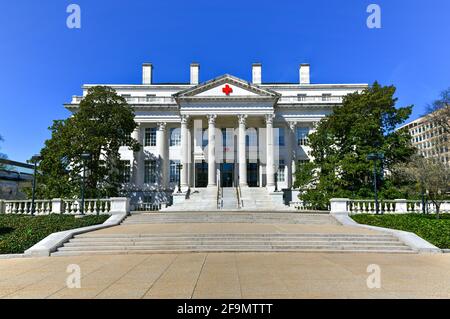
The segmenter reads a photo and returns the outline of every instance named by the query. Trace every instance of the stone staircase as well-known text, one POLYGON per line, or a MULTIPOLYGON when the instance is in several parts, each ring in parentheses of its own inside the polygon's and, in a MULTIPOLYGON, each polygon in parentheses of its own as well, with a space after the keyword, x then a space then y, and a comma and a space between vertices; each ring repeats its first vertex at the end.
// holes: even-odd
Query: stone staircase
POLYGON ((135 254, 158 253, 201 252, 328 252, 341 253, 345 252, 352 253, 414 253, 410 248, 391 235, 383 234, 372 235, 358 234, 277 233, 264 234, 260 233, 247 233, 243 234, 231 233, 217 234, 219 233, 199 234, 194 233, 184 234, 175 233, 167 234, 88 234, 76 236, 57 250, 51 256, 64 256, 102 254, 135 254))
POLYGON ((268 192, 265 188, 258 188, 242 187, 241 191, 243 203, 243 209, 247 210, 264 211, 270 210, 277 211, 295 211, 295 209, 280 203, 275 203, 270 196, 268 192))
POLYGON ((239 209, 237 195, 236 190, 237 189, 233 187, 229 187, 227 188, 223 188, 222 191, 222 209, 225 210, 230 210, 239 209))
POLYGON ((150 213, 134 213, 123 222, 123 225, 140 224, 174 224, 179 223, 183 224, 190 223, 239 223, 262 224, 293 224, 316 225, 340 225, 333 217, 328 214, 313 214, 293 213, 279 212, 273 213, 230 211, 217 211, 215 212, 196 212, 182 213, 178 212, 150 213))
POLYGON ((217 188, 212 187, 210 188, 204 188, 192 190, 189 195, 189 198, 182 202, 173 205, 161 210, 166 212, 179 211, 213 211, 217 210, 217 188))
POLYGON ((161 211, 168 212, 206 212, 227 210, 228 211, 295 211, 295 208, 279 203, 273 201, 265 188, 253 188, 245 187, 241 189, 243 207, 238 207, 236 188, 232 187, 222 189, 222 207, 218 209, 217 198, 217 187, 212 187, 210 188, 200 188, 192 190, 189 196, 185 201, 178 203, 166 208, 161 209, 161 211))

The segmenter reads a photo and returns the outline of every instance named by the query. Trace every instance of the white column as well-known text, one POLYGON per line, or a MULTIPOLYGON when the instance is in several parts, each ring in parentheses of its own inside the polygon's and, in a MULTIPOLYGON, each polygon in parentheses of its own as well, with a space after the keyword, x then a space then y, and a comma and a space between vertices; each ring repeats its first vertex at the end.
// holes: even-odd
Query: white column
POLYGON ((180 184, 183 192, 187 191, 189 187, 188 185, 189 159, 189 142, 188 129, 188 125, 189 115, 181 115, 181 162, 182 166, 180 180, 180 184))
POLYGON ((296 137, 296 122, 289 122, 288 134, 287 138, 288 142, 288 159, 287 163, 289 180, 289 187, 293 188, 295 183, 296 166, 296 162, 297 146, 298 148, 296 137))
POLYGON ((218 115, 208 115, 208 125, 209 123, 208 130, 208 187, 215 186, 216 186, 216 169, 215 146, 215 123, 217 116, 218 115))
POLYGON ((161 189, 168 189, 168 176, 167 153, 168 153, 166 137, 166 122, 158 122, 157 125, 156 139, 157 149, 157 154, 159 163, 160 175, 159 185, 161 189))
POLYGON ((238 142, 239 164, 239 185, 242 187, 248 186, 247 181, 247 169, 246 146, 246 123, 247 115, 238 115, 239 127, 239 132, 238 130, 239 138, 238 142))
POLYGON ((143 150, 144 144, 142 130, 140 123, 137 123, 138 125, 132 134, 132 137, 140 143, 141 145, 139 152, 134 152, 133 156, 132 175, 133 176, 132 181, 135 187, 141 187, 143 183, 143 168, 144 164, 143 162, 144 154, 143 150))
POLYGON ((266 180, 266 187, 268 191, 275 191, 275 182, 274 175, 275 171, 274 162, 274 149, 273 142, 274 144, 273 138, 274 140, 273 131, 273 124, 274 114, 268 114, 265 116, 266 124, 266 132, 267 136, 266 141, 266 180))

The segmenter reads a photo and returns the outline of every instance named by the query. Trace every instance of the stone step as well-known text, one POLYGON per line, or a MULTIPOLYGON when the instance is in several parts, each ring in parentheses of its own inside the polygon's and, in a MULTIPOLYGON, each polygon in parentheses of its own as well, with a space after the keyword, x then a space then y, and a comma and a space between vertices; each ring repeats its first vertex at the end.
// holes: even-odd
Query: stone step
POLYGON ((182 245, 160 245, 126 246, 116 246, 118 245, 109 246, 73 247, 68 247, 64 246, 58 249, 58 252, 71 251, 115 251, 126 250, 130 251, 137 250, 188 250, 193 251, 214 250, 218 251, 235 249, 238 250, 250 250, 269 249, 282 250, 287 249, 292 250, 297 249, 301 250, 306 249, 321 250, 325 249, 330 250, 351 250, 355 249, 372 250, 379 250, 381 249, 387 251, 391 250, 400 251, 410 251, 409 247, 402 245, 391 246, 369 245, 360 246, 351 244, 345 245, 310 245, 299 244, 297 245, 266 245, 262 244, 256 245, 211 245, 213 244, 205 245, 194 245, 184 244, 182 245))
POLYGON ((157 245, 182 245, 186 244, 193 245, 202 244, 221 245, 225 246, 230 245, 277 245, 295 245, 299 244, 318 245, 329 245, 336 246, 349 244, 358 246, 367 245, 374 246, 378 245, 387 246, 398 246, 403 244, 398 241, 361 241, 347 240, 343 241, 315 240, 296 241, 286 240, 266 240, 262 241, 254 240, 250 241, 246 240, 225 241, 221 240, 169 240, 160 239, 162 240, 126 241, 121 242, 115 241, 71 241, 64 244, 64 247, 80 247, 109 246, 114 245, 122 247, 123 246, 134 246, 157 245))
POLYGON ((415 254, 416 252, 409 250, 382 250, 384 249, 374 250, 357 249, 349 250, 321 249, 320 250, 314 249, 285 249, 281 250, 269 249, 265 250, 259 249, 247 249, 239 250, 232 248, 234 249, 223 249, 219 251, 213 249, 209 250, 205 249, 200 251, 184 250, 136 250, 130 251, 126 250, 112 251, 64 251, 62 252, 58 251, 51 254, 52 256, 59 257, 73 256, 96 255, 109 255, 150 254, 193 253, 191 252, 206 253, 226 253, 224 252, 233 253, 245 252, 266 253, 281 253, 285 252, 308 253, 359 253, 388 254, 415 254))
POLYGON ((74 236, 77 239, 84 238, 88 239, 93 238, 116 238, 120 239, 125 238, 195 238, 231 238, 235 237, 242 238, 328 238, 332 239, 341 238, 348 238, 365 239, 369 238, 378 239, 389 239, 396 238, 388 234, 378 234, 374 235, 370 234, 340 234, 318 233, 302 233, 298 234, 294 233, 171 233, 151 234, 147 233, 139 234, 100 234, 86 233, 74 236))

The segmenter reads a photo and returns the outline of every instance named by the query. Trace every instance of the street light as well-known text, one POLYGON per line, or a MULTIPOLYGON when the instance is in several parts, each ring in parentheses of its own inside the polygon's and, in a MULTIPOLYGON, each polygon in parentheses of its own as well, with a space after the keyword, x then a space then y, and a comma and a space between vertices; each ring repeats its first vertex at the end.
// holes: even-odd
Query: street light
POLYGON ((80 155, 83 163, 83 172, 82 179, 81 198, 81 204, 80 211, 81 215, 84 215, 85 198, 85 184, 86 166, 86 161, 90 160, 91 158, 91 154, 89 153, 84 153, 80 155))
POLYGON ((181 188, 181 170, 183 167, 184 166, 180 163, 177 164, 178 176, 178 193, 182 193, 181 188))
POLYGON ((37 168, 37 164, 42 158, 40 154, 38 154, 33 156, 32 155, 31 161, 34 165, 33 181, 32 186, 32 196, 31 211, 31 215, 34 216, 35 212, 35 198, 36 184, 37 168))
POLYGON ((374 164, 374 168, 373 173, 374 174, 373 181, 374 186, 375 202, 376 214, 379 214, 379 207, 377 189, 377 173, 376 164, 377 160, 383 160, 384 158, 384 154, 382 153, 371 153, 367 155, 367 160, 372 160, 374 164))

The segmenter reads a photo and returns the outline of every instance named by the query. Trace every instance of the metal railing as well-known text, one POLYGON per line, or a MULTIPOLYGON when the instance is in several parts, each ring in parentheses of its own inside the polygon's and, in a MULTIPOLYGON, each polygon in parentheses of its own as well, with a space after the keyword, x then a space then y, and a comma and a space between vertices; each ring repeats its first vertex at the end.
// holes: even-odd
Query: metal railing
POLYGON ((221 187, 221 177, 219 169, 217 172, 216 184, 217 182, 217 209, 222 209, 223 205, 223 190, 221 187))
POLYGON ((243 202, 241 188, 239 184, 238 183, 236 187, 237 199, 237 208, 240 209, 244 207, 244 203, 243 202))

